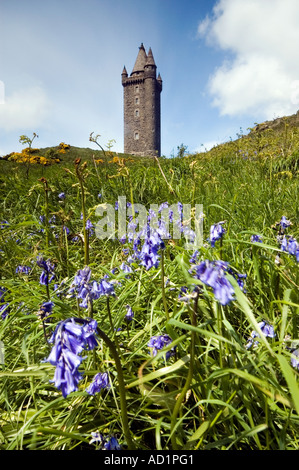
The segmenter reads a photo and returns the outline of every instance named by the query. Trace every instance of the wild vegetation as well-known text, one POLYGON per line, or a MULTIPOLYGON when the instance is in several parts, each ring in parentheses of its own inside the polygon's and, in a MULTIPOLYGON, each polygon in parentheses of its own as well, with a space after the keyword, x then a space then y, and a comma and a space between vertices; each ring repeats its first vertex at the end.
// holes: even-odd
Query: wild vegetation
POLYGON ((286 122, 281 130, 253 130, 247 135, 199 154, 157 159, 113 154, 110 144, 107 150, 96 147, 99 138, 91 139, 93 148, 80 149, 67 145, 38 150, 37 154, 53 160, 51 166, 7 157, 1 160, 0 247, 0 450, 91 450, 95 449, 182 450, 299 450, 299 349, 298 322, 299 306, 298 289, 299 233, 298 174, 299 136, 296 128, 286 122), (147 207, 149 220, 155 216, 149 206, 157 204, 157 214, 177 206, 179 217, 182 205, 203 205, 203 245, 195 249, 186 249, 184 236, 193 236, 184 218, 180 218, 181 239, 174 239, 170 222, 169 237, 161 218, 155 233, 139 232, 137 204, 147 207), (116 236, 104 239, 97 237, 98 207, 104 212, 108 206, 115 209, 116 236), (127 204, 127 237, 118 237, 120 196, 125 197, 127 204))

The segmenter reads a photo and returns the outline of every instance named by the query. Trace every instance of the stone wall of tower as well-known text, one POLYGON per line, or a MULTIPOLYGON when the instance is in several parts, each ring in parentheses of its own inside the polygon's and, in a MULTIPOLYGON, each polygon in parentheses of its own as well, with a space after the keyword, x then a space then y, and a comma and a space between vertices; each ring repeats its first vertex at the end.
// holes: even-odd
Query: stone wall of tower
POLYGON ((141 156, 160 156, 161 152, 161 121, 160 95, 162 88, 162 81, 160 77, 156 79, 156 66, 150 49, 149 57, 146 54, 142 44, 136 61, 134 69, 129 77, 124 67, 122 75, 122 82, 124 93, 124 152, 141 156))

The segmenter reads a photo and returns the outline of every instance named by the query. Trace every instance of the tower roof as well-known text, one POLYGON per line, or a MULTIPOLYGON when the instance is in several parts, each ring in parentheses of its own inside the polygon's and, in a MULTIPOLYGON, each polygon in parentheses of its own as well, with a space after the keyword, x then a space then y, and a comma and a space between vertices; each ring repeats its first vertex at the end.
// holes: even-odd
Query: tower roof
POLYGON ((143 45, 143 43, 141 43, 141 45, 139 48, 139 50, 135 63, 132 73, 132 74, 135 73, 143 71, 147 60, 147 55, 143 45))
POLYGON ((156 66, 153 55, 151 48, 149 48, 148 54, 147 56, 146 65, 156 66))

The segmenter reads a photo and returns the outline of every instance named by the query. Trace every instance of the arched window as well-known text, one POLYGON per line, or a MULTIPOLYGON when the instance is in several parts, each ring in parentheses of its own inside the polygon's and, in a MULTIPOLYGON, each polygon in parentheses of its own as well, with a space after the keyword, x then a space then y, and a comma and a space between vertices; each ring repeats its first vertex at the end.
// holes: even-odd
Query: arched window
POLYGON ((139 117, 139 111, 137 108, 135 111, 135 117, 139 117))
POLYGON ((134 133, 134 138, 135 140, 139 140, 139 133, 137 132, 134 133))

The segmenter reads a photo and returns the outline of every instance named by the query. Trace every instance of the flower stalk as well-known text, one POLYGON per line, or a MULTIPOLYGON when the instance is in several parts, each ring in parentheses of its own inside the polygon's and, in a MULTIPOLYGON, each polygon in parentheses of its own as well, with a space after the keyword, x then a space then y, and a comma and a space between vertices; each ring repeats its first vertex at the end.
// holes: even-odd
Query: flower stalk
POLYGON ((86 229, 86 224, 87 220, 86 213, 85 196, 84 181, 83 173, 86 167, 86 162, 82 165, 81 169, 79 168, 81 161, 80 157, 79 158, 75 160, 75 168, 76 174, 78 178, 81 192, 82 210, 83 226, 84 248, 84 262, 85 266, 89 266, 89 235, 87 227, 86 229))
MULTIPOLYGON (((190 387, 192 380, 194 370, 195 348, 196 333, 193 329, 191 332, 190 353, 190 359, 189 368, 185 384, 177 399, 172 413, 171 420, 171 441, 173 450, 178 450, 178 446, 177 446, 175 429, 177 421, 177 417, 180 410, 183 402, 190 387)), ((197 323, 196 319, 197 315, 198 305, 198 291, 194 301, 194 308, 190 312, 191 321, 191 325, 195 327, 197 323)))

